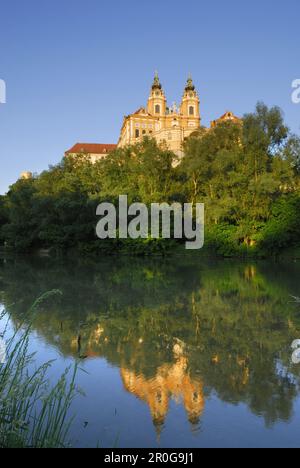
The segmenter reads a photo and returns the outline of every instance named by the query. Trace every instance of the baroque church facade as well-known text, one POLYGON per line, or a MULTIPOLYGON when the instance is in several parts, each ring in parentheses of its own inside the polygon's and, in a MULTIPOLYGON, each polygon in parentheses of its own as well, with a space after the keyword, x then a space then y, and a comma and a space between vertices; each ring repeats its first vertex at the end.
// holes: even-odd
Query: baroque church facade
MULTIPOLYGON (((85 154, 94 162, 107 156, 107 154, 119 147, 123 147, 141 142, 145 137, 154 138, 158 144, 163 144, 178 156, 183 156, 183 143, 192 133, 200 129, 201 125, 200 106, 200 102, 199 97, 191 77, 188 78, 179 107, 174 103, 171 107, 168 107, 165 94, 157 73, 156 72, 146 107, 141 107, 134 113, 124 117, 119 139, 118 144, 103 144, 77 143, 64 154, 67 156, 72 156, 80 154, 85 154)), ((229 121, 236 123, 240 123, 242 121, 231 112, 227 112, 221 117, 211 122, 211 129, 222 122, 229 121)))
POLYGON ((147 106, 139 109, 133 114, 126 116, 124 120, 119 141, 117 146, 122 147, 136 143, 142 140, 146 136, 155 138, 158 143, 166 143, 169 149, 178 154, 182 152, 182 144, 187 137, 196 130, 200 128, 201 121, 200 116, 200 101, 195 87, 191 78, 188 79, 179 109, 174 102, 172 107, 167 107, 167 100, 163 89, 157 74, 156 74, 151 88, 150 95, 148 99, 147 106))

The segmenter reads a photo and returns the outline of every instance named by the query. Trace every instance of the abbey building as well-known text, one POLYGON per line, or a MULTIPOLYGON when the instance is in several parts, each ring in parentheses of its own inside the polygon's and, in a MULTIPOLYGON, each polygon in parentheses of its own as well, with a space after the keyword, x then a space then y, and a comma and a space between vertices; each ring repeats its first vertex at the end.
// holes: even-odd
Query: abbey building
POLYGON ((146 107, 142 107, 132 114, 125 117, 122 128, 118 146, 124 146, 136 143, 146 136, 152 137, 156 139, 158 143, 166 142, 169 149, 177 153, 181 151, 183 142, 191 133, 200 128, 200 111, 199 107, 200 101, 191 78, 188 79, 179 108, 174 102, 172 107, 167 107, 167 100, 164 91, 157 75, 156 75, 153 82, 146 107))
MULTIPOLYGON (((159 144, 163 144, 179 156, 183 156, 183 142, 194 132, 200 129, 201 124, 200 107, 200 102, 199 97, 191 77, 189 77, 185 86, 179 107, 174 103, 172 106, 168 107, 166 96, 157 74, 156 74, 152 85, 146 107, 141 107, 135 112, 129 115, 125 116, 121 130, 119 140, 117 144, 100 144, 78 143, 65 153, 66 155, 87 154, 93 162, 99 159, 106 157, 108 153, 119 147, 124 147, 128 145, 132 145, 142 141, 146 137, 154 138, 159 144)), ((226 112, 222 117, 211 122, 211 128, 225 121, 242 122, 231 112, 226 112)))

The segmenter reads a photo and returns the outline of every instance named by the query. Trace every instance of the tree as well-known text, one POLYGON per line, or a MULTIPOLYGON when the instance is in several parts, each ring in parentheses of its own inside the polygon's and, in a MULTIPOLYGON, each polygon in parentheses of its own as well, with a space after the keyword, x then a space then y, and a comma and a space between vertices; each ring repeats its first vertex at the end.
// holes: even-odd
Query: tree
POLYGON ((8 223, 8 215, 9 217, 8 211, 6 205, 6 197, 4 196, 0 196, 0 245, 4 243, 5 238, 3 230, 4 226, 8 223))
POLYGON ((119 195, 127 195, 129 203, 142 202, 148 205, 154 202, 204 203, 206 208, 206 244, 223 255, 254 253, 266 252, 268 242, 264 242, 263 236, 269 239, 272 231, 272 245, 283 248, 291 238, 293 243, 299 242, 299 233, 275 241, 285 223, 289 226, 297 226, 296 218, 298 212, 291 200, 300 193, 300 138, 289 134, 281 112, 277 107, 270 108, 259 102, 254 113, 245 115, 242 123, 226 122, 209 129, 200 128, 184 142, 184 158, 174 168, 175 155, 163 144, 158 145, 154 139, 146 138, 138 144, 117 149, 94 164, 84 155, 64 158, 62 162, 30 180, 19 180, 0 201, 0 216, 1 240, 16 249, 25 250, 45 247, 63 250, 77 248, 87 251, 102 250, 110 251, 123 250, 139 253, 165 250, 166 244, 127 241, 99 242, 95 234, 97 204, 106 201, 117 204, 119 195), (290 218, 274 214, 274 208, 285 205, 290 218))

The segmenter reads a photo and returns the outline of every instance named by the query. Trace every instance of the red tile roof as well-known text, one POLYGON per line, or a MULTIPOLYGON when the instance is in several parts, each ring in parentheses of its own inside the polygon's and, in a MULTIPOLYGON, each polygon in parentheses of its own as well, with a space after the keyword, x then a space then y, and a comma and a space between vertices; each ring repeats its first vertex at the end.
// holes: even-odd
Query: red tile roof
POLYGON ((81 143, 77 143, 65 153, 66 155, 71 154, 79 154, 83 153, 92 154, 103 154, 108 153, 116 149, 118 145, 114 144, 99 144, 81 143))

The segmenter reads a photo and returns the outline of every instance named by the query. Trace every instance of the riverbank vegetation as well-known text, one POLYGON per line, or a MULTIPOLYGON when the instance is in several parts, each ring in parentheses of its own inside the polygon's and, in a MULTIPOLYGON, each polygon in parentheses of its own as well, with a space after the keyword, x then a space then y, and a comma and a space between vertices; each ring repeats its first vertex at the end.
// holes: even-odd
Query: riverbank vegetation
MULTIPOLYGON (((7 341, 4 363, 0 364, 0 448, 67 448, 69 444, 69 430, 71 421, 68 417, 70 406, 76 393, 75 381, 76 373, 76 365, 72 373, 70 368, 63 374, 55 386, 49 383, 48 375, 52 362, 47 362, 37 368, 35 356, 29 352, 29 337, 31 330, 31 320, 26 319, 27 325, 16 325, 14 333, 9 333, 7 329, 10 323, 9 317, 5 311, 0 316, 2 324, 8 324, 2 328, 6 330, 1 338, 2 342, 7 341)), ((34 308, 41 304, 50 295, 48 294, 35 303, 34 308)))
POLYGON ((0 244, 17 251, 30 251, 38 249, 50 249, 61 252, 75 249, 85 253, 107 253, 126 252, 138 254, 166 253, 181 247, 180 242, 161 240, 98 240, 95 233, 97 204, 104 201, 117 204, 119 194, 128 194, 128 202, 142 202, 148 204, 152 202, 195 202, 206 203, 206 239, 204 252, 225 256, 265 256, 278 255, 288 248, 296 252, 300 245, 300 137, 290 134, 279 108, 268 108, 260 102, 255 112, 244 116, 242 125, 231 123, 220 124, 209 131, 202 129, 194 133, 185 143, 184 151, 185 156, 180 163, 174 166, 175 155, 152 140, 146 140, 141 144, 116 150, 95 164, 90 163, 84 155, 64 158, 61 163, 28 180, 18 180, 10 189, 6 196, 0 198, 0 244))

